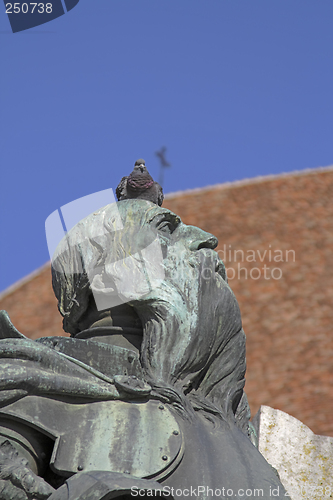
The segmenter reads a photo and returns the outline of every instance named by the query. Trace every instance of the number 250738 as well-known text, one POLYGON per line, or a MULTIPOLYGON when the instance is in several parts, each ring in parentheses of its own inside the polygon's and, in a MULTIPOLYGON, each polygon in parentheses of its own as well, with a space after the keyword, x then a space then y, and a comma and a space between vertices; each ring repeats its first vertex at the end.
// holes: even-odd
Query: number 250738
POLYGON ((35 13, 33 12, 42 13, 52 13, 52 3, 45 3, 47 4, 41 3, 21 3, 23 4, 17 3, 7 3, 6 6, 6 13, 8 14, 19 13, 35 13))

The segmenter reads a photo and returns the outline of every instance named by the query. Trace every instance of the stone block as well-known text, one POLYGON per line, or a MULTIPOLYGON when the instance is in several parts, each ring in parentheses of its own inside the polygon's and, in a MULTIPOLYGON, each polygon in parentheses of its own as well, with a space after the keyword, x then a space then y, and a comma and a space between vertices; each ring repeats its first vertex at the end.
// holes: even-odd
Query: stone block
POLYGON ((300 421, 285 412, 266 406, 261 406, 252 422, 257 432, 259 440, 259 450, 271 466, 277 470, 281 481, 292 500, 319 500, 333 498, 333 438, 314 434, 309 428, 300 421))

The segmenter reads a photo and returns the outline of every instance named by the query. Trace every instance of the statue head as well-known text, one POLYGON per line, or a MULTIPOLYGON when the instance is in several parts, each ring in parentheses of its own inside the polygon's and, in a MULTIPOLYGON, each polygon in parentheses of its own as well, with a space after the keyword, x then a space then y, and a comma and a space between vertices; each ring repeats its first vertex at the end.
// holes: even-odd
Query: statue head
POLYGON ((185 225, 177 215, 148 201, 135 199, 122 201, 106 206, 79 222, 59 244, 52 262, 53 286, 58 299, 59 309, 64 318, 64 329, 73 335, 78 334, 82 329, 94 327, 98 318, 120 307, 131 316, 135 315, 142 327, 140 358, 147 380, 158 393, 171 398, 177 394, 192 401, 192 405, 207 407, 214 411, 233 417, 243 393, 245 366, 245 341, 238 304, 227 282, 224 265, 214 250, 218 242, 214 236, 196 227, 185 225))

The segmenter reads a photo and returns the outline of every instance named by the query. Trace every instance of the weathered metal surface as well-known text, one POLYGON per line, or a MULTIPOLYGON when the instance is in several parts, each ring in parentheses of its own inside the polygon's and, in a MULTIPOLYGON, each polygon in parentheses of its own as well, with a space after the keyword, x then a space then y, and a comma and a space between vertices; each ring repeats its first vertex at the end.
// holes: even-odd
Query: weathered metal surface
POLYGON ((70 395, 74 398, 78 397, 92 399, 116 399, 120 397, 119 393, 110 377, 79 361, 57 352, 53 349, 25 338, 25 339, 12 338, 0 340, 0 392, 2 404, 9 402, 16 398, 23 397, 28 394, 70 395))
POLYGON ((134 375, 143 380, 143 371, 139 359, 139 355, 135 352, 121 347, 93 341, 73 338, 57 337, 46 337, 37 339, 37 343, 48 347, 59 353, 64 354, 72 358, 80 361, 98 371, 111 378, 117 375, 134 375))
POLYGON ((9 317, 7 312, 3 310, 0 310, 0 339, 11 338, 25 338, 24 335, 19 332, 12 323, 9 317))
POLYGON ((109 500, 117 498, 124 500, 132 499, 136 496, 143 500, 154 497, 171 500, 175 499, 168 488, 164 493, 160 484, 156 481, 133 478, 127 475, 109 472, 101 472, 89 473, 81 472, 66 481, 66 484, 53 493, 49 500, 109 500))
POLYGON ((145 403, 109 402, 98 402, 86 404, 73 404, 63 401, 33 396, 29 396, 0 410, 0 423, 1 416, 25 422, 56 440, 50 463, 54 471, 67 476, 82 470, 96 471, 100 470, 127 473, 137 477, 162 477, 174 469, 182 457, 184 446, 181 430, 175 418, 165 406, 156 401, 150 401, 145 403))
POLYGON ((11 418, 4 418, 4 416, 0 414, 0 441, 3 442, 7 440, 14 442, 21 455, 29 462, 29 466, 34 473, 39 474, 43 474, 46 468, 45 457, 51 442, 46 439, 40 432, 30 426, 11 418))

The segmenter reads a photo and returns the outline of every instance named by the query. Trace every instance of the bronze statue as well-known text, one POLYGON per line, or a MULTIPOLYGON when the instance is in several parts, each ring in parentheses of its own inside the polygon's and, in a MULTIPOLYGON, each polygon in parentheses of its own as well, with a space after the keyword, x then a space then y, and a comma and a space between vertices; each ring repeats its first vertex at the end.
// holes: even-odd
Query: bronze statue
POLYGON ((172 212, 144 199, 126 199, 98 210, 77 224, 60 243, 52 262, 53 285, 65 329, 72 337, 48 337, 34 341, 27 339, 14 328, 6 315, 2 314, 0 349, 0 444, 0 499, 100 500, 139 497, 184 498, 191 495, 203 500, 210 498, 270 498, 273 489, 275 498, 284 498, 285 491, 276 474, 255 447, 246 395, 243 390, 245 379, 245 340, 238 304, 227 282, 224 266, 214 249, 217 245, 216 238, 198 228, 186 225, 172 212))

